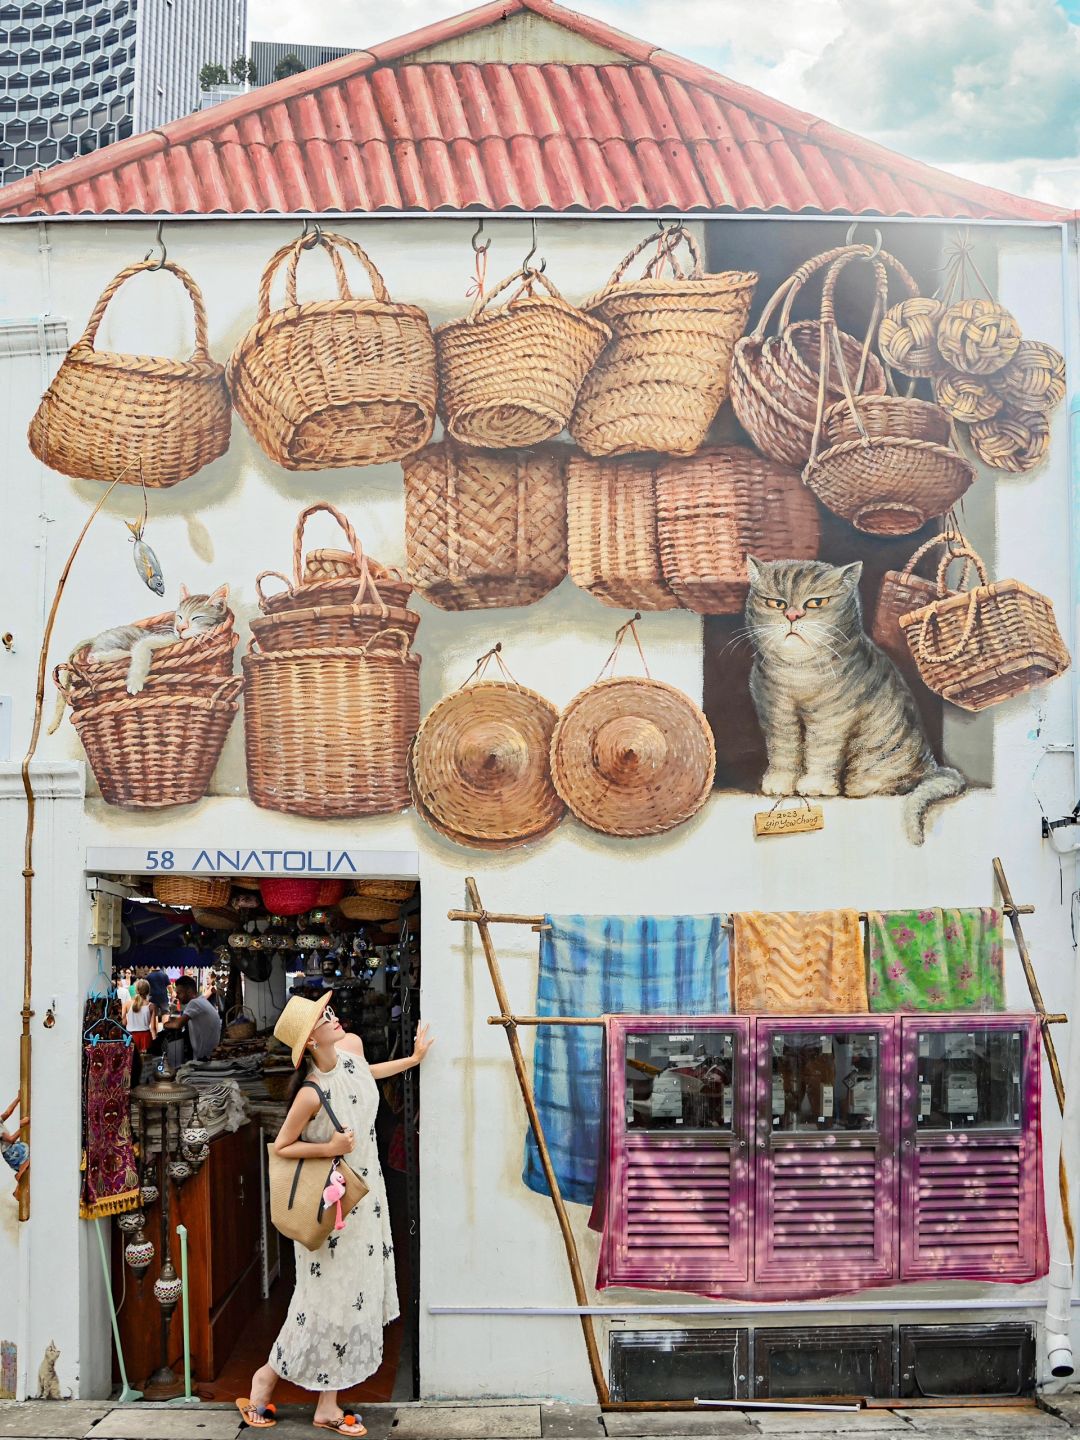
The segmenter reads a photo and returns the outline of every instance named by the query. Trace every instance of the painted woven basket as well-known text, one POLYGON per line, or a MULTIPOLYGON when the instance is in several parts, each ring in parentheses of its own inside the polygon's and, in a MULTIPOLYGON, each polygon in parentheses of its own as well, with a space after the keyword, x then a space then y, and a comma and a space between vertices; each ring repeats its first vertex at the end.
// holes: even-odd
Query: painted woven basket
POLYGON ((447 441, 429 447, 404 461, 408 577, 439 609, 454 610, 531 605, 553 590, 567 573, 565 446, 546 446, 526 451, 484 451, 447 441))
POLYGON ((734 345, 744 331, 758 276, 750 271, 704 274, 697 244, 687 229, 677 226, 661 234, 651 233, 624 258, 603 290, 582 303, 582 310, 609 326, 613 336, 584 381, 568 428, 576 441, 589 455, 606 456, 646 451, 689 454, 700 448, 720 405, 726 397, 734 345), (643 252, 656 249, 639 279, 624 279, 628 268, 643 252), (684 245, 691 261, 685 274, 675 252, 684 245))
POLYGON ((646 611, 669 610, 680 606, 661 567, 657 522, 656 477, 658 457, 650 455, 597 459, 574 453, 567 466, 568 569, 573 582, 607 606, 646 611))
POLYGON ((153 887, 155 898, 163 904, 178 907, 199 907, 219 908, 227 905, 231 894, 231 882, 227 879, 186 875, 154 876, 153 887))
POLYGON ((210 696, 176 694, 123 696, 83 707, 73 713, 73 721, 104 799, 109 804, 127 808, 150 809, 193 803, 205 795, 238 707, 237 698, 242 681, 238 676, 224 680, 210 696))
POLYGON ((1059 630, 1050 599, 1014 579, 989 583, 984 564, 975 551, 965 547, 946 555, 939 566, 935 600, 901 616, 899 621, 925 684, 945 699, 966 710, 979 711, 1023 693, 1065 672, 1071 660, 1059 630), (950 594, 946 586, 946 571, 953 558, 970 559, 978 572, 979 585, 950 594))
POLYGON ((315 608, 375 604, 395 609, 406 608, 413 588, 396 568, 383 566, 367 555, 350 521, 338 508, 326 501, 319 501, 305 508, 298 517, 294 533, 291 577, 274 570, 263 571, 256 578, 256 593, 264 616, 315 608), (305 527, 311 517, 320 513, 329 514, 341 528, 348 543, 348 550, 316 549, 303 554, 305 527), (271 578, 281 580, 285 590, 267 594, 264 583, 271 578))
MULTIPOLYGON (((906 673, 910 670, 913 658, 900 622, 901 616, 924 606, 937 599, 937 587, 934 580, 915 573, 919 561, 939 545, 947 546, 950 553, 968 547, 965 538, 952 531, 946 531, 929 539, 914 552, 901 571, 888 570, 883 577, 869 632, 871 639, 906 673)), ((970 561, 966 561, 961 588, 966 585, 970 561)))
POLYGON ((541 271, 523 267, 488 291, 478 294, 469 315, 436 328, 440 414, 450 435, 463 443, 497 449, 529 446, 553 438, 567 426, 581 385, 611 335, 607 326, 571 305, 541 271), (507 301, 495 307, 491 303, 514 284, 517 288, 507 301))
POLYGON ((352 889, 356 895, 374 899, 391 900, 402 902, 411 898, 417 887, 417 881, 376 878, 352 880, 352 889))
POLYGON ((664 460, 656 468, 657 522, 661 563, 666 581, 682 607, 704 614, 737 614, 743 609, 748 591, 746 557, 749 552, 762 560, 813 559, 819 554, 820 522, 818 505, 796 472, 739 445, 710 448, 688 458, 664 460))
POLYGON ((201 291, 191 276, 174 262, 145 261, 121 270, 102 292, 78 341, 70 349, 32 419, 28 435, 31 451, 47 466, 71 477, 163 488, 179 483, 227 451, 230 442, 231 406, 223 367, 209 355, 206 312, 201 291), (98 351, 93 345, 108 303, 131 276, 164 269, 177 277, 186 288, 194 309, 195 345, 189 360, 98 351))
POLYGON ((270 260, 261 279, 257 322, 237 346, 229 360, 228 379, 236 411, 269 458, 286 469, 295 471, 378 464, 399 459, 428 442, 434 421, 436 385, 434 343, 426 314, 417 306, 392 302, 380 273, 360 246, 343 235, 318 232, 281 247, 270 260), (300 254, 316 246, 324 248, 335 270, 338 299, 298 304, 296 282, 300 254), (365 270, 373 292, 372 299, 353 298, 341 254, 352 254, 365 270), (271 311, 271 287, 278 269, 286 259, 286 307, 271 311))
POLYGON ((330 647, 263 653, 254 648, 244 658, 246 759, 250 797, 260 807, 319 819, 393 813, 409 806, 407 753, 419 723, 419 656, 409 652, 410 637, 403 631, 385 629, 360 648, 330 647))

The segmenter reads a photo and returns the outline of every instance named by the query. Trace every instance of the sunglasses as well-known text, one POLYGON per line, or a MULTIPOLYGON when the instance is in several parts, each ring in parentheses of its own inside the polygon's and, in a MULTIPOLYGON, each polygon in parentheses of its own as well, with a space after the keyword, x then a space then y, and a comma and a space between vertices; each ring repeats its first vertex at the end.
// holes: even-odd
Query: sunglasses
POLYGON ((323 1012, 321 1019, 317 1023, 316 1028, 326 1023, 331 1023, 337 1020, 335 1012, 331 1006, 327 1005, 323 1012))

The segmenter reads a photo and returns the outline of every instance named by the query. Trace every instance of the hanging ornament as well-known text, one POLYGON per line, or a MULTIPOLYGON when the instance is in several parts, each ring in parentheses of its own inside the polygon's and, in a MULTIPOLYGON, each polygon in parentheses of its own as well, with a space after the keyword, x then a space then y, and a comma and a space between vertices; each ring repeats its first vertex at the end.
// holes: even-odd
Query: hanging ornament
POLYGON ((133 536, 133 558, 136 570, 143 582, 154 593, 162 597, 165 590, 162 569, 154 551, 145 541, 144 534, 148 518, 148 498, 140 460, 140 481, 142 485, 144 507, 142 519, 134 523, 124 522, 133 536))
POLYGON ((140 1231, 133 1236, 126 1244, 124 1252, 125 1261, 135 1274, 138 1280, 142 1279, 154 1258, 155 1250, 154 1244, 140 1231))

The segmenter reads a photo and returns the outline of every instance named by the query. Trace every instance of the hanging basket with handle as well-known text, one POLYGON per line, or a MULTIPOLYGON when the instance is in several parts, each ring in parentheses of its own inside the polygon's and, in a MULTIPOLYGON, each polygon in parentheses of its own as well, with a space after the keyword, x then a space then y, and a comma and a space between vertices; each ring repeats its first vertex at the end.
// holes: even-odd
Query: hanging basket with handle
POLYGON ((656 474, 659 457, 650 454, 597 459, 574 453, 567 467, 568 569, 573 582, 607 606, 648 611, 668 610, 680 607, 661 567, 657 522, 656 474))
MULTIPOLYGON (((925 541, 911 556, 901 570, 888 570, 883 577, 869 631, 870 638, 905 672, 911 668, 912 656, 904 633, 900 626, 900 617, 937 599, 937 587, 934 580, 915 573, 918 562, 940 545, 946 545, 950 554, 970 548, 965 538, 951 527, 925 541)), ((968 560, 961 584, 963 589, 970 564, 968 560)))
POLYGON ((325 500, 308 505, 298 516, 293 538, 292 577, 275 570, 262 571, 256 578, 256 592, 263 615, 322 607, 350 606, 375 603, 400 610, 406 607, 413 588, 395 567, 385 567, 366 555, 351 522, 338 508, 325 500), (349 546, 348 550, 318 550, 303 552, 305 528, 309 519, 319 513, 328 513, 342 529, 349 546), (264 583, 270 579, 280 580, 286 589, 267 593, 264 583), (377 586, 377 598, 373 598, 372 585, 377 586))
POLYGON ((447 610, 533 605, 557 586, 567 572, 565 466, 570 447, 554 445, 523 451, 490 452, 442 441, 403 461, 405 483, 407 568, 409 577, 434 605, 447 610))
POLYGON ((410 652, 410 636, 402 630, 386 629, 358 648, 331 647, 262 653, 254 641, 243 661, 245 692, 245 739, 249 791, 252 801, 263 808, 317 818, 352 817, 397 812, 410 804, 406 756, 419 723, 419 656, 410 652))
MULTIPOLYGON (((777 290, 767 303, 753 332, 740 339, 735 346, 731 372, 731 400, 736 417, 759 451, 779 463, 801 467, 809 457, 813 438, 820 375, 821 329, 818 320, 791 322, 793 308, 809 280, 818 273, 860 258, 870 261, 875 254, 868 245, 838 247, 806 261, 777 290), (779 309, 778 333, 771 336, 766 332, 779 309)), ((858 393, 884 393, 886 386, 884 371, 869 345, 874 319, 863 341, 843 332, 837 333, 858 393)), ((842 398, 838 376, 827 375, 827 402, 842 398)))
POLYGON ((226 1016, 224 1026, 224 1038, 231 1042, 243 1042, 253 1039, 257 1033, 257 1025, 253 1011, 248 1006, 237 1006, 230 1010, 226 1016))
POLYGON ((393 462, 428 442, 434 421, 436 391, 434 344, 427 316, 418 306, 392 302, 381 275, 362 248, 344 235, 318 232, 285 245, 272 256, 261 278, 257 323, 237 345, 228 364, 228 378, 235 408, 266 455, 285 469, 298 471, 393 462), (300 254, 317 246, 324 248, 334 267, 338 299, 298 304, 296 281, 300 254), (353 255, 365 270, 373 292, 371 299, 352 296, 341 253, 353 255), (278 269, 286 259, 286 306, 271 311, 271 287, 278 269))
POLYGON ((179 483, 226 452, 230 443, 231 407, 224 369, 209 353, 206 312, 201 291, 189 273, 171 261, 146 261, 122 269, 102 292, 90 316, 85 331, 68 352, 29 425, 28 440, 33 454, 47 466, 68 476, 110 483, 120 477, 123 483, 162 489, 179 483), (187 361, 95 350, 94 344, 106 307, 122 285, 135 275, 164 269, 177 277, 186 288, 194 309, 195 345, 187 361))
POLYGON ((1056 622, 1051 600, 1014 579, 990 583, 983 561, 972 548, 959 546, 943 557, 938 569, 935 598, 927 604, 900 616, 899 622, 926 686, 951 703, 976 712, 1019 695, 1064 673, 1071 661, 1056 622), (945 575, 951 562, 959 558, 972 561, 980 583, 972 589, 949 593, 945 575))
POLYGON ((658 539, 664 577, 682 607, 703 614, 738 614, 745 604, 749 586, 746 559, 748 553, 767 561, 817 558, 820 541, 820 518, 817 503, 803 484, 797 472, 763 457, 746 446, 717 446, 688 457, 661 460, 656 471, 658 539))
POLYGON ((205 907, 213 909, 227 906, 231 892, 231 884, 228 879, 179 874, 155 876, 153 882, 154 896, 160 903, 174 907, 205 907))
POLYGON ((576 442, 588 455, 605 456, 646 451, 687 454, 699 449, 726 394, 734 346, 744 330, 758 276, 751 272, 704 273, 697 242, 682 225, 648 236, 627 254, 603 289, 582 303, 583 311, 610 326, 612 337, 582 385, 569 427, 576 442), (624 278, 633 260, 656 248, 639 279, 624 278), (680 245, 685 247, 691 264, 685 273, 676 256, 680 245))
POLYGON ((529 446, 553 438, 567 426, 581 385, 612 333, 606 325, 570 305, 543 272, 524 266, 486 292, 479 291, 468 316, 439 326, 435 332, 439 375, 439 412, 450 435, 463 443, 495 449, 529 446), (494 307, 491 302, 515 284, 517 288, 506 302, 494 307))

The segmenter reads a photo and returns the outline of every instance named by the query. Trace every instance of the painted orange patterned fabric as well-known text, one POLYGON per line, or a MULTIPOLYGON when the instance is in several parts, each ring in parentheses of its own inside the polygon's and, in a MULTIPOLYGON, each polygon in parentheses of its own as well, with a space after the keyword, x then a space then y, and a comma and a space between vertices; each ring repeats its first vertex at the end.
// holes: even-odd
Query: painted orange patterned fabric
POLYGON ((853 910, 813 912, 746 912, 734 914, 733 994, 736 1013, 819 1014, 866 1013, 869 1009, 862 939, 858 913, 853 910))

